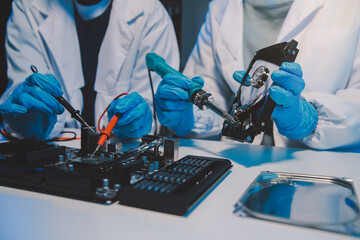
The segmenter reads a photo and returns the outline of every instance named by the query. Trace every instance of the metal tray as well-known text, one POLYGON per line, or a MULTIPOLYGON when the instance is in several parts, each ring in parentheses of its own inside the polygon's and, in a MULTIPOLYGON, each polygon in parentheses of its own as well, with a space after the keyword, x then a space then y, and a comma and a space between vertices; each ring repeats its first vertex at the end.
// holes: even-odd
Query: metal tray
POLYGON ((356 236, 360 236, 360 217, 359 204, 353 186, 351 179, 301 174, 274 172, 261 172, 255 180, 250 185, 239 201, 235 205, 234 215, 245 217, 249 217, 288 224, 318 229, 356 236))

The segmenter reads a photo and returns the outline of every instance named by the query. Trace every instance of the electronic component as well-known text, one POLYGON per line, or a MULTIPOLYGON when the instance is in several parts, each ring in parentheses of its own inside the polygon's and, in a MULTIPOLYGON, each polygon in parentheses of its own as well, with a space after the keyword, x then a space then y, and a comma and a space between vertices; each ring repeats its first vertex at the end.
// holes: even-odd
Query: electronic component
POLYGON ((27 164, 40 165, 45 161, 50 161, 48 160, 53 158, 57 159, 57 156, 65 154, 65 147, 46 143, 47 142, 30 139, 26 140, 16 140, 12 142, 6 142, 0 144, 0 160, 1 160, 0 164, 4 162, 12 161, 19 163, 27 164))
POLYGON ((214 184, 226 174, 232 166, 230 161, 226 159, 203 157, 189 155, 148 176, 135 184, 120 189, 120 194, 119 198, 121 204, 152 210, 179 215, 184 215, 201 197, 214 184))
POLYGON ((162 137, 148 136, 143 136, 143 141, 139 147, 122 152, 122 145, 118 143, 112 144, 107 142, 92 158, 91 154, 95 148, 98 139, 98 135, 93 133, 89 128, 82 128, 82 134, 81 149, 68 148, 40 141, 28 140, 22 140, 0 144, 0 184, 8 186, 14 186, 25 189, 43 192, 85 200, 103 203, 108 203, 117 201, 117 192, 120 187, 131 184, 134 180, 139 180, 145 176, 150 172, 150 168, 154 169, 155 164, 159 169, 166 166, 175 160, 175 154, 163 153, 171 151, 167 149, 159 149, 164 147, 164 142, 166 142, 167 147, 176 152, 177 139, 166 139, 162 137))
MULTIPOLYGON (((224 121, 221 135, 234 140, 252 143, 256 135, 264 131, 268 124, 272 113, 276 104, 269 96, 269 89, 272 84, 270 75, 271 73, 270 67, 277 66, 271 70, 276 69, 284 62, 293 62, 298 54, 297 43, 294 39, 290 41, 281 43, 267 47, 258 51, 250 63, 237 93, 235 97, 229 112, 227 112, 214 103, 210 96, 212 94, 205 91, 198 85, 194 83, 194 87, 189 89, 190 101, 201 109, 205 106, 224 119, 224 121), (250 88, 251 96, 246 102, 241 102, 241 94, 245 81, 250 74, 251 77, 250 86, 246 88, 250 88)), ((174 69, 167 64, 164 59, 154 53, 150 53, 146 55, 146 63, 149 70, 154 71, 163 77, 168 73, 185 76, 174 69)))
POLYGON ((256 52, 255 56, 251 61, 243 78, 243 80, 235 97, 228 114, 234 118, 230 121, 225 119, 223 126, 221 135, 234 140, 252 143, 255 137, 255 136, 266 130, 268 124, 272 124, 269 120, 276 105, 269 95, 269 87, 273 84, 270 76, 272 71, 278 69, 283 62, 294 62, 299 50, 296 48, 298 43, 294 40, 277 44, 264 48, 256 52), (250 96, 245 103, 241 101, 241 94, 245 87, 250 94, 250 96), (251 78, 251 86, 244 87, 244 83, 250 74, 251 78))
MULTIPOLYGON (((121 143, 111 143, 107 140, 95 155, 91 156, 96 146, 98 139, 98 134, 94 134, 90 129, 83 127, 81 134, 81 149, 72 148, 51 144, 47 142, 30 140, 22 140, 0 144, 0 185, 41 192, 94 202, 109 204, 116 202, 121 198, 127 199, 126 204, 136 206, 138 200, 134 200, 134 205, 130 200, 134 195, 130 192, 128 197, 128 189, 135 189, 149 179, 159 177, 156 181, 163 184, 167 191, 159 189, 163 194, 154 196, 157 202, 164 203, 173 198, 176 199, 164 207, 179 202, 182 209, 176 206, 171 207, 170 211, 159 209, 161 211, 177 214, 184 214, 190 206, 194 204, 208 188, 230 169, 231 165, 229 160, 189 156, 177 162, 178 154, 179 140, 175 139, 148 135, 142 137, 142 141, 138 147, 123 151, 121 143), (164 172, 169 173, 167 178, 159 176, 164 172)), ((152 201, 150 197, 147 201, 152 201)))

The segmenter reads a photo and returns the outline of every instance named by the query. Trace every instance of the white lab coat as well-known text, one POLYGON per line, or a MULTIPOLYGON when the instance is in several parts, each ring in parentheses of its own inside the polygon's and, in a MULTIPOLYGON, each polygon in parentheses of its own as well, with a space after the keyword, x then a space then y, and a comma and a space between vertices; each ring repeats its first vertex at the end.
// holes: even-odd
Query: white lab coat
MULTIPOLYGON (((96 121, 114 97, 121 93, 135 91, 142 95, 152 109, 152 101, 151 90, 145 60, 145 55, 150 52, 154 52, 165 58, 167 62, 175 68, 179 67, 179 53, 174 29, 169 15, 158 0, 113 0, 108 27, 101 46, 98 58, 98 63, 94 88, 97 94, 95 104, 95 117, 96 121)), ((33 64, 38 67, 39 72, 46 74, 51 72, 60 81, 65 97, 75 109, 82 109, 83 99, 80 88, 84 87, 84 79, 82 71, 80 51, 74 17, 73 0, 18 0, 13 2, 13 11, 7 25, 6 49, 7 55, 9 85, 0 102, 5 101, 14 88, 21 84, 27 76, 31 74, 29 66, 33 64)), ((51 136, 58 134, 63 129, 65 121, 71 127, 78 126, 75 120, 70 118, 70 113, 66 112, 60 116, 51 136)), ((155 90, 161 79, 154 74, 153 78, 155 90)), ((108 117, 104 116, 106 122, 108 117)))
MULTIPOLYGON (((316 129, 312 134, 298 141, 289 139, 279 134, 275 125, 274 136, 276 146, 287 146, 302 147, 306 146, 317 149, 327 149, 359 146, 360 142, 360 43, 359 39, 360 19, 360 0, 295 0, 292 5, 280 31, 277 42, 287 41, 294 39, 299 42, 298 47, 300 51, 296 60, 302 67, 306 86, 301 96, 313 104, 318 111, 319 119, 316 129)), ((241 0, 215 0, 210 3, 205 22, 200 31, 197 42, 187 63, 184 74, 190 77, 198 75, 205 77, 205 89, 214 95, 215 102, 228 110, 233 96, 237 91, 240 85, 232 78, 233 71, 246 69, 243 63, 243 5, 241 0)), ((222 120, 209 111, 205 112, 196 111, 196 127, 194 131, 199 135, 207 133, 219 133, 222 126, 222 120)), ((249 90, 245 88, 242 94, 243 100, 249 97, 249 90)))

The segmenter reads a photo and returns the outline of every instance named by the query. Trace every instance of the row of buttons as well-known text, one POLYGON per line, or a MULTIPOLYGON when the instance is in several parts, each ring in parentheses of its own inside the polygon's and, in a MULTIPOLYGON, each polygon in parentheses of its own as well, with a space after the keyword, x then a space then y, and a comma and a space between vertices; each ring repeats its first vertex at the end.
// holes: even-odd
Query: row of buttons
POLYGON ((186 158, 174 163, 174 166, 169 168, 163 169, 147 177, 146 179, 135 184, 133 188, 144 191, 150 191, 164 193, 170 193, 176 189, 182 184, 192 179, 194 176, 213 162, 212 160, 192 158, 186 158))
POLYGON ((165 182, 155 182, 151 180, 144 180, 134 186, 134 189, 138 189, 140 190, 157 192, 164 193, 170 193, 178 187, 178 186, 179 185, 165 182))
POLYGON ((213 162, 212 160, 200 159, 192 158, 188 158, 186 159, 185 159, 178 161, 182 164, 194 166, 198 166, 205 167, 213 162))

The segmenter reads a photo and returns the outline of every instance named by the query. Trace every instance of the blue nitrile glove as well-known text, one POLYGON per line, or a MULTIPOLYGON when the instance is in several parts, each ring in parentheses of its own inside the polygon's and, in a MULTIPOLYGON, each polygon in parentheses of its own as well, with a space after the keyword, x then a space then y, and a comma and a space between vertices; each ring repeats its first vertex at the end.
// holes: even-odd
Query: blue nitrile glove
POLYGON ((116 135, 121 138, 139 138, 147 134, 151 131, 152 125, 152 114, 149 106, 147 102, 136 92, 132 92, 132 93, 122 98, 117 99, 112 102, 107 112, 109 120, 117 113, 122 114, 113 130, 116 135))
POLYGON ((184 136, 191 131, 194 127, 194 123, 193 104, 190 100, 190 97, 188 92, 191 88, 197 84, 203 87, 205 81, 200 77, 196 77, 192 79, 187 78, 183 76, 174 74, 166 74, 163 79, 160 83, 158 87, 157 91, 155 95, 156 107, 157 115, 160 123, 164 126, 172 128, 176 133, 180 137, 184 136))
POLYGON ((292 63, 286 62, 281 65, 280 70, 274 71, 271 75, 272 80, 276 85, 271 86, 269 90, 270 96, 277 104, 273 112, 272 116, 280 133, 285 136, 292 139, 300 139, 305 137, 312 133, 316 127, 318 120, 318 115, 314 106, 310 103, 300 98, 300 95, 306 85, 302 78, 303 74, 300 65, 297 63, 292 63))
POLYGON ((40 140, 44 140, 48 137, 57 121, 57 115, 64 113, 64 107, 54 98, 64 95, 60 84, 53 75, 45 75, 38 73, 34 73, 27 78, 22 84, 13 91, 5 103, 0 105, 0 111, 6 123, 14 130, 27 138, 34 138, 40 140))
MULTIPOLYGON (((247 71, 235 71, 233 74, 233 79, 240 83, 241 85, 242 81, 242 80, 246 72, 247 71)), ((251 84, 251 77, 248 75, 246 80, 244 81, 243 85, 246 86, 250 86, 251 84)))

